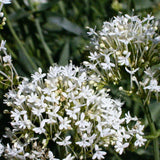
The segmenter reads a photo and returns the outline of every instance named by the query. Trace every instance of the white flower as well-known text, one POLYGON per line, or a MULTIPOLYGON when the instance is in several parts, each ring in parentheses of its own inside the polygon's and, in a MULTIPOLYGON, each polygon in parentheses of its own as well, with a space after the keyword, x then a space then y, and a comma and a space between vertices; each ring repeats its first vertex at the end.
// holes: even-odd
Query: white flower
POLYGON ((6 4, 10 4, 11 2, 11 0, 0 0, 1 3, 6 4))
POLYGON ((118 140, 115 146, 116 152, 117 152, 121 155, 123 153, 124 149, 128 147, 129 145, 129 143, 125 143, 123 144, 120 142, 118 140))
POLYGON ((110 54, 109 55, 105 55, 104 53, 105 58, 103 63, 101 63, 102 68, 105 70, 111 70, 113 66, 114 68, 115 66, 115 64, 110 62, 110 56, 109 58, 110 54))
POLYGON ((31 95, 28 95, 28 99, 27 99, 29 103, 33 103, 37 101, 38 99, 38 97, 36 93, 31 93, 31 95))
POLYGON ((27 115, 25 113, 22 118, 21 116, 21 120, 15 122, 11 122, 11 125, 16 128, 19 127, 19 129, 26 129, 26 128, 30 129, 32 124, 30 120, 29 120, 27 115))
POLYGON ((125 117, 127 125, 130 121, 133 121, 131 120, 136 121, 139 119, 136 117, 131 117, 130 112, 126 113, 125 112, 125 117))
POLYGON ((36 83, 45 77, 47 75, 44 73, 42 73, 42 69, 40 68, 39 67, 38 72, 35 72, 34 75, 33 73, 31 77, 33 78, 32 83, 36 83))
POLYGON ((58 113, 56 113, 60 110, 60 106, 55 105, 53 106, 49 105, 51 106, 49 107, 47 112, 46 112, 50 118, 59 117, 58 113))
POLYGON ((67 136, 67 138, 66 136, 64 140, 60 142, 55 142, 61 146, 66 146, 71 144, 73 142, 69 141, 71 137, 72 136, 67 136))
POLYGON ((5 150, 6 151, 5 156, 9 158, 7 159, 12 159, 13 157, 13 160, 16 156, 18 160, 19 159, 22 159, 23 157, 24 156, 20 154, 23 152, 23 147, 19 145, 18 146, 16 142, 15 145, 14 144, 11 148, 9 144, 7 144, 7 146, 5 150))
POLYGON ((32 113, 39 117, 40 116, 42 115, 43 112, 44 114, 45 110, 44 108, 34 108, 36 107, 32 108, 32 113))
POLYGON ((104 155, 108 154, 104 151, 101 151, 101 147, 100 149, 98 145, 95 145, 95 151, 97 151, 93 154, 92 159, 96 159, 100 160, 105 158, 104 155))
POLYGON ((21 116, 26 114, 28 112, 24 111, 20 111, 16 109, 13 110, 15 111, 11 111, 11 117, 13 117, 16 122, 18 122, 21 116))
POLYGON ((91 61, 93 61, 97 60, 97 59, 99 56, 96 51, 94 53, 90 52, 90 56, 89 57, 91 61))
POLYGON ((54 103, 59 104, 59 101, 60 97, 55 94, 57 93, 53 92, 49 95, 51 96, 46 96, 45 99, 50 102, 54 103))
POLYGON ((49 160, 60 160, 56 158, 55 157, 51 151, 50 152, 49 150, 48 155, 49 160))
POLYGON ((45 102, 45 98, 46 98, 43 94, 41 97, 36 99, 35 105, 38 107, 43 107, 44 109, 47 105, 45 102))
POLYGON ((144 145, 147 140, 143 138, 143 137, 138 134, 136 134, 136 139, 137 139, 134 143, 134 144, 137 148, 138 145, 140 147, 144 145))
POLYGON ((74 124, 77 125, 80 129, 85 130, 86 128, 86 127, 90 126, 90 123, 85 120, 83 119, 85 119, 85 115, 84 112, 82 112, 80 117, 80 121, 78 121, 74 124))
POLYGON ((155 73, 155 71, 151 70, 150 66, 149 68, 145 69, 147 70, 143 72, 151 78, 153 78, 153 77, 155 73))
POLYGON ((79 141, 75 143, 77 144, 81 147, 85 148, 90 146, 91 144, 90 145, 89 140, 86 133, 85 132, 82 136, 82 141, 79 141))
POLYGON ((1 140, 0 143, 0 158, 3 152, 4 152, 4 148, 6 148, 1 144, 1 140))
POLYGON ((139 69, 139 68, 134 69, 130 70, 126 67, 125 66, 125 70, 131 75, 135 74, 139 69))
POLYGON ((47 120, 44 120, 40 122, 40 127, 37 127, 33 128, 33 131, 36 133, 41 134, 46 132, 45 128, 44 128, 46 121, 47 120))
MULTIPOLYGON (((118 59, 118 63, 121 65, 129 66, 130 65, 129 58, 131 54, 129 51, 124 58, 124 56, 119 56, 118 59)), ((124 50, 124 52, 125 52, 125 51, 124 50)))
POLYGON ((95 33, 96 27, 93 29, 89 27, 85 27, 90 30, 89 31, 89 32, 86 33, 90 36, 93 35, 97 35, 96 31, 95 33))
POLYGON ((74 160, 76 158, 70 154, 68 155, 67 156, 67 157, 62 160, 74 160))
POLYGON ((72 119, 77 120, 77 113, 79 113, 80 109, 81 108, 76 108, 72 110, 70 110, 66 109, 67 115, 71 116, 70 117, 70 118, 74 118, 72 119))
POLYGON ((59 128, 60 130, 67 129, 71 128, 70 122, 72 121, 67 119, 69 118, 67 117, 62 118, 60 115, 58 118, 60 122, 59 128))
POLYGON ((7 55, 3 57, 3 61, 6 63, 9 62, 7 63, 11 63, 11 56, 9 55, 7 55))
POLYGON ((152 92, 160 92, 160 86, 158 86, 158 83, 156 79, 151 79, 150 82, 151 83, 147 86, 143 88, 146 89, 147 89, 151 91, 152 92))

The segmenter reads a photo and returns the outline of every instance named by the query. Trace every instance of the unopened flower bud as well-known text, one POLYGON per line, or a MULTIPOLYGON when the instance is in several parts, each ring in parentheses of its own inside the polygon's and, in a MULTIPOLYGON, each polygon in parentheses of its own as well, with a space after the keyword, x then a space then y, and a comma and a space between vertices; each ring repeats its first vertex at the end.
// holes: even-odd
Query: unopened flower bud
POLYGON ((4 110, 3 112, 4 114, 8 114, 11 113, 7 110, 4 110))
POLYGON ((98 50, 99 47, 96 45, 95 48, 96 49, 98 50))
POLYGON ((4 22, 2 22, 3 27, 6 23, 4 22))
POLYGON ((38 86, 37 85, 37 89, 40 93, 41 92, 41 88, 38 86))
POLYGON ((4 13, 2 12, 0 12, 0 17, 3 17, 4 15, 4 13))
POLYGON ((120 51, 116 51, 116 55, 119 56, 121 55, 121 52, 120 51))
POLYGON ((6 17, 3 17, 3 20, 1 21, 5 22, 7 20, 6 17))
POLYGON ((103 43, 101 43, 100 46, 101 48, 105 48, 105 44, 103 43))
POLYGON ((100 38, 104 41, 106 41, 108 39, 105 37, 100 38))
POLYGON ((112 77, 112 73, 110 71, 109 76, 110 77, 112 77))
POLYGON ((121 87, 120 85, 119 90, 122 91, 123 89, 122 85, 121 87))

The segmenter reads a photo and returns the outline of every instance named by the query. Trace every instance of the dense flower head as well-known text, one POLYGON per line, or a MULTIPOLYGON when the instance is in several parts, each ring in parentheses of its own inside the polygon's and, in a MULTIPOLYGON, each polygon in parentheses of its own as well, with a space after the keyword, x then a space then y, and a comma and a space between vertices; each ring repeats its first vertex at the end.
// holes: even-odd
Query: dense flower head
POLYGON ((154 78, 158 79, 157 75, 159 75, 159 67, 155 67, 160 63, 160 37, 158 34, 158 23, 153 16, 149 15, 141 19, 137 16, 130 16, 126 14, 121 16, 114 17, 110 22, 104 22, 102 29, 97 32, 96 33, 95 29, 89 28, 88 34, 91 38, 89 62, 84 62, 84 64, 93 70, 101 74, 104 79, 109 82, 113 82, 117 85, 123 79, 130 81, 130 87, 124 89, 129 90, 135 89, 142 93, 147 91, 156 92, 160 92, 159 87, 157 82, 152 83, 154 78), (147 70, 151 70, 151 72, 156 73, 151 76, 147 74, 147 70), (146 81, 144 81, 148 78, 147 84, 146 81))
POLYGON ((66 66, 60 66, 55 65, 50 68, 48 73, 42 73, 41 68, 31 76, 31 82, 29 79, 25 78, 19 86, 14 90, 10 90, 6 96, 5 104, 12 107, 11 116, 12 120, 11 124, 13 128, 11 132, 7 131, 6 137, 10 138, 12 142, 12 147, 8 144, 5 148, 1 146, 4 156, 7 158, 14 159, 12 158, 21 159, 49 159, 53 160, 58 159, 76 159, 81 156, 81 159, 87 158, 98 159, 104 159, 107 154, 107 149, 111 146, 121 155, 129 145, 130 141, 132 140, 135 147, 142 146, 146 140, 143 137, 143 130, 144 126, 138 121, 137 117, 131 117, 129 112, 122 116, 122 107, 123 103, 119 100, 113 100, 105 89, 96 90, 99 79, 100 78, 93 75, 88 76, 85 69, 81 67, 76 67, 71 63, 66 66))

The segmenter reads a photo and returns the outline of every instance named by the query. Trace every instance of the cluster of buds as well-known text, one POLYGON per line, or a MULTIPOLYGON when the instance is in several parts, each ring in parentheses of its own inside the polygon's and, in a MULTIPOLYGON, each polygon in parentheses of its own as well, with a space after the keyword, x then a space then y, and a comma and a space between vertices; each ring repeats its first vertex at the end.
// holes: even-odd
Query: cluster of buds
POLYGON ((3 27, 6 23, 6 17, 5 17, 3 12, 2 11, 3 5, 5 4, 9 4, 12 2, 9 0, 0 0, 0 18, 1 20, 0 25, 0 29, 3 29, 3 27))

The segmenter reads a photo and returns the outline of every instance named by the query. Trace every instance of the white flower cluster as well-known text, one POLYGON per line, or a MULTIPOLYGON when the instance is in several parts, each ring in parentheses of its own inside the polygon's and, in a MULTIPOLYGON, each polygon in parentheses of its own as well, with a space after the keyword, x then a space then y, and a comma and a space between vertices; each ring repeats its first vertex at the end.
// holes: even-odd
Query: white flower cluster
MULTIPOLYGON (((0 84, 5 84, 3 85, 8 86, 6 88, 13 85, 13 83, 15 76, 18 78, 17 73, 12 63, 12 59, 10 55, 7 52, 7 48, 5 46, 6 42, 5 40, 1 40, 0 49, 0 84)), ((11 2, 11 0, 0 0, 0 17, 2 20, 2 22, 0 24, 0 29, 3 29, 3 25, 4 26, 6 21, 6 17, 4 17, 4 12, 3 14, 2 9, 5 3, 6 4, 10 4, 11 2)))
POLYGON ((52 160, 63 159, 69 160, 81 157, 80 159, 90 158, 95 159, 105 159, 107 148, 113 146, 116 152, 122 154, 129 145, 130 141, 132 140, 135 147, 142 146, 146 140, 143 137, 143 130, 144 126, 138 121, 137 117, 131 117, 129 112, 122 116, 122 107, 123 103, 119 100, 115 100, 110 97, 105 89, 97 90, 96 89, 99 78, 94 75, 88 76, 85 69, 80 67, 75 67, 71 62, 68 66, 55 66, 49 68, 49 73, 45 74, 39 67, 39 71, 32 75, 32 79, 31 83, 26 77, 22 82, 15 90, 10 90, 6 97, 5 103, 12 107, 11 116, 12 120, 11 124, 13 128, 12 132, 7 131, 7 135, 11 140, 13 144, 11 147, 8 143, 7 147, 1 147, 0 153, 4 152, 4 156, 9 159, 48 159, 52 160))
POLYGON ((17 73, 12 63, 12 59, 10 55, 7 52, 7 50, 5 46, 6 41, 2 40, 0 46, 0 71, 1 81, 0 81, 1 83, 7 85, 5 86, 10 86, 10 85, 12 86, 14 82, 13 82, 16 75, 17 79, 18 77, 17 73), (6 82, 8 81, 9 83, 6 82))
MULTIPOLYGON (((91 45, 90 49, 91 49, 89 58, 89 62, 83 62, 86 66, 95 71, 102 74, 106 79, 105 80, 114 82, 116 84, 120 82, 120 80, 124 79, 128 76, 127 80, 131 81, 130 82, 130 89, 126 88, 124 89, 128 90, 132 90, 136 87, 140 91, 141 89, 146 90, 154 91, 156 92, 160 92, 160 86, 158 86, 158 82, 153 75, 152 78, 145 73, 146 70, 150 69, 152 70, 154 66, 160 63, 159 55, 160 47, 160 36, 156 33, 158 28, 158 22, 154 18, 154 17, 149 15, 141 20, 139 17, 135 16, 123 15, 125 16, 119 16, 115 17, 111 22, 104 22, 102 29, 98 32, 95 31, 95 29, 90 28, 88 33, 91 37, 91 45), (146 83, 142 82, 143 77, 145 80, 147 75, 149 79, 146 83)), ((159 68, 155 71, 158 72, 159 68)))

